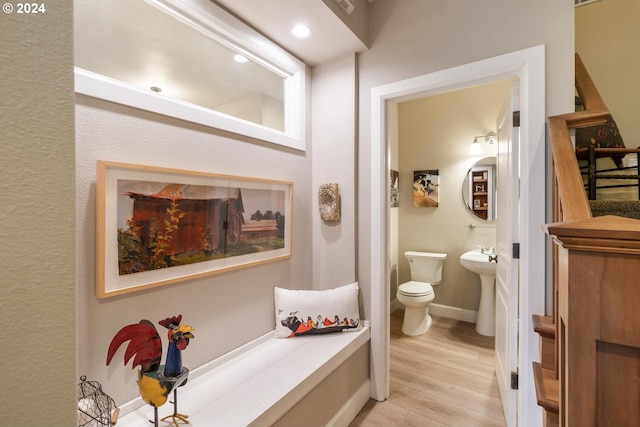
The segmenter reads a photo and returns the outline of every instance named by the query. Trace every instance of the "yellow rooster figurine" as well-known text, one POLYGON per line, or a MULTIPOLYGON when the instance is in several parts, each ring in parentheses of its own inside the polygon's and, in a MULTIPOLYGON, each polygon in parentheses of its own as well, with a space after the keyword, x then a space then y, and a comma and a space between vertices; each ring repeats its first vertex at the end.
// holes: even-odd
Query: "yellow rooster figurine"
POLYGON ((123 343, 130 341, 125 351, 124 364, 126 365, 130 359, 134 357, 132 367, 140 366, 137 382, 142 399, 148 404, 154 407, 154 426, 158 427, 158 408, 166 403, 170 393, 174 392, 174 413, 161 419, 171 418, 176 427, 179 420, 185 423, 189 423, 188 416, 177 412, 177 388, 183 385, 187 382, 189 370, 182 366, 181 351, 187 347, 190 339, 194 338, 193 332, 194 328, 188 325, 181 325, 182 316, 178 315, 157 322, 168 329, 168 350, 165 365, 160 365, 162 354, 162 341, 153 323, 147 320, 142 320, 138 323, 125 326, 115 335, 110 344, 107 356, 107 365, 109 365, 115 353, 123 343))

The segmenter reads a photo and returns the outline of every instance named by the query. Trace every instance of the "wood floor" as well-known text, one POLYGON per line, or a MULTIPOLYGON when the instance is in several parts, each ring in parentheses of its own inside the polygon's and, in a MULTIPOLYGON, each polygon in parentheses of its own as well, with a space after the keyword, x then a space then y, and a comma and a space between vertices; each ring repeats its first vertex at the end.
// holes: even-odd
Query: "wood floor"
POLYGON ((399 309, 391 315, 391 355, 390 396, 385 402, 369 401, 349 427, 384 427, 399 426, 434 427, 504 427, 505 423, 494 372, 494 338, 476 334, 474 324, 433 316, 433 323, 428 333, 417 337, 410 337, 402 334, 401 327, 404 311, 399 309))

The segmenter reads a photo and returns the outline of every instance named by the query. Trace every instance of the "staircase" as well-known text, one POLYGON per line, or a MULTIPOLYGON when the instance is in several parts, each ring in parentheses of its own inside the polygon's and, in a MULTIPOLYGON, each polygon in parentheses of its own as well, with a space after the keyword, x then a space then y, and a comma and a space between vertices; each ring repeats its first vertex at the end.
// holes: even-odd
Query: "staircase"
POLYGON ((600 216, 612 215, 636 219, 640 219, 640 201, 632 200, 590 200, 589 203, 593 217, 600 216))
POLYGON ((548 118, 553 162, 553 223, 545 226, 545 232, 553 238, 553 308, 551 316, 533 315, 533 329, 540 336, 540 361, 532 363, 538 405, 543 408, 544 427, 597 427, 640 426, 640 290, 640 201, 602 201, 588 200, 569 133, 570 129, 603 123, 610 115, 577 54, 576 56, 576 88, 585 105, 585 111, 548 118))
POLYGON ((533 315, 533 319, 534 331, 539 334, 541 343, 541 362, 533 362, 533 369, 536 388, 537 403, 544 409, 544 425, 550 427, 559 425, 559 381, 556 374, 557 368, 555 339, 556 333, 556 326, 552 316, 533 315))

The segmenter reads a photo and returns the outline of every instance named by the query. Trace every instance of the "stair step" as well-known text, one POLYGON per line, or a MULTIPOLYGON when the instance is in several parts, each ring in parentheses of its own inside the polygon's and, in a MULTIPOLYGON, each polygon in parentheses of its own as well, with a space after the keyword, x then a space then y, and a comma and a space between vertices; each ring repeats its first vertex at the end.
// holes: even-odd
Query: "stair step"
POLYGON ((613 215, 636 219, 640 219, 640 201, 636 200, 590 200, 589 202, 593 217, 609 215, 613 215))
POLYGON ((533 315, 532 318, 534 329, 539 335, 547 338, 551 338, 555 339, 556 327, 552 317, 551 316, 533 315))
POLYGON ((556 346, 555 339, 556 327, 551 316, 532 315, 534 331, 540 335, 540 341, 541 345, 540 352, 540 357, 542 368, 551 370, 555 372, 557 370, 556 357, 556 346))
POLYGON ((535 387, 537 399, 537 404, 542 407, 547 411, 553 413, 559 413, 559 383, 554 370, 543 368, 541 364, 537 362, 533 362, 533 367, 535 387))

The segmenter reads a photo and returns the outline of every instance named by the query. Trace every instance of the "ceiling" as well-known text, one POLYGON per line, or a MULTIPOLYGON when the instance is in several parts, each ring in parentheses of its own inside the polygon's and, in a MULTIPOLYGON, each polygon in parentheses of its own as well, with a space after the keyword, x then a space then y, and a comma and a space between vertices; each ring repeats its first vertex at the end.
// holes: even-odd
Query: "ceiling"
MULTIPOLYGON (((212 0, 220 5, 284 48, 310 66, 314 66, 335 58, 351 53, 366 50, 366 46, 336 14, 341 13, 348 23, 350 18, 343 12, 334 0, 212 0), (290 28, 299 23, 305 23, 311 30, 311 35, 304 39, 297 39, 290 34, 290 28)), ((369 4, 364 0, 352 0, 357 8, 366 8, 369 4)))

